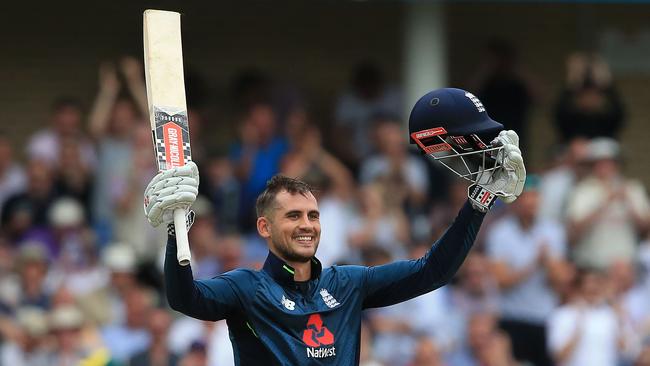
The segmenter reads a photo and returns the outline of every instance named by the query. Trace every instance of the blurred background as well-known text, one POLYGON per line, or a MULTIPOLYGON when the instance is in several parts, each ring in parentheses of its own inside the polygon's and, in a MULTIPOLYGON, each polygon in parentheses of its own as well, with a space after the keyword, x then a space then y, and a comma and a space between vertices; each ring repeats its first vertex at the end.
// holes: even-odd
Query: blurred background
POLYGON ((259 268, 268 251, 254 231, 253 201, 273 173, 300 177, 318 188, 323 232, 318 254, 324 265, 353 263, 371 265, 421 256, 445 230, 466 198, 466 185, 409 147, 406 130, 409 110, 418 97, 432 89, 449 86, 467 89, 481 99, 491 117, 519 133, 529 175, 523 196, 511 206, 497 205, 486 218, 475 247, 451 285, 397 306, 366 312, 362 332, 362 365, 650 365, 650 264, 649 143, 650 30, 647 20, 650 3, 352 1, 106 2, 33 3, 10 3, 0 29, 4 54, 0 61, 0 100, 4 122, 0 128, 0 365, 232 365, 232 354, 226 324, 193 320, 168 310, 160 277, 165 233, 150 228, 142 212, 142 191, 155 172, 142 69, 142 13, 147 7, 181 11, 186 80, 193 156, 201 171, 201 194, 194 206, 198 218, 190 233, 195 278, 208 278, 238 267, 259 268))

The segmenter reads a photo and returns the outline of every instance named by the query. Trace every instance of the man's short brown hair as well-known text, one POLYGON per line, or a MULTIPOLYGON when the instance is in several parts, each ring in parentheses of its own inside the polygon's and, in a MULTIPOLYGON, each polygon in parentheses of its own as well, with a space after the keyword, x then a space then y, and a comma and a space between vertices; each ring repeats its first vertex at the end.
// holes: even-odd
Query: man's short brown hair
POLYGON ((256 201, 256 211, 257 217, 262 217, 273 207, 277 194, 282 191, 286 191, 292 195, 298 193, 306 197, 309 193, 313 193, 312 187, 306 183, 298 179, 292 178, 282 175, 275 175, 267 182, 265 190, 259 195, 256 201))

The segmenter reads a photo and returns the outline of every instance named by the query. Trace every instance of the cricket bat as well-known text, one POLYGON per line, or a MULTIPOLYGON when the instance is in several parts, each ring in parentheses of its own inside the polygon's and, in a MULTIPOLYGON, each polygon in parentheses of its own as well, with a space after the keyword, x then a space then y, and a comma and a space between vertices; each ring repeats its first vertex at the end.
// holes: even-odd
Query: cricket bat
MULTIPOLYGON (((185 93, 180 22, 180 14, 176 12, 147 9, 143 15, 144 57, 147 96, 154 149, 159 171, 170 169, 184 165, 191 160, 188 119, 185 93)), ((173 213, 177 246, 177 257, 179 264, 185 266, 190 263, 191 256, 188 239, 186 223, 185 209, 175 209, 173 213)))

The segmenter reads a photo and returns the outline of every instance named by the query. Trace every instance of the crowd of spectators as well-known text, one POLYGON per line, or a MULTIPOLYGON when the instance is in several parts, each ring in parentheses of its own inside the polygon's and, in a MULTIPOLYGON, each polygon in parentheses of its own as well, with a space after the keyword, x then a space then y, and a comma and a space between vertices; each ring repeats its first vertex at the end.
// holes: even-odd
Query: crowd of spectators
MULTIPOLYGON (((650 366, 650 203, 643 185, 622 170, 624 152, 616 139, 623 122, 623 107, 603 60, 585 54, 569 58, 567 82, 556 109, 559 142, 547 167, 528 166, 529 174, 523 194, 513 205, 496 204, 486 219, 474 248, 451 285, 395 306, 366 311, 362 328, 362 366, 538 366, 650 366)), ((0 134, 0 365, 232 365, 233 355, 225 322, 202 322, 171 311, 166 304, 161 271, 166 231, 150 228, 142 211, 142 191, 155 172, 141 64, 127 57, 116 64, 106 63, 100 67, 99 90, 88 113, 76 99, 60 98, 52 106, 49 125, 31 135, 25 151, 15 152, 11 140, 0 134)), ((269 79, 244 77, 233 88, 234 123, 237 139, 225 146, 210 145, 209 118, 191 103, 189 115, 193 154, 201 173, 200 195, 193 207, 198 217, 189 234, 194 277, 202 280, 239 267, 259 268, 268 250, 254 230, 254 200, 275 173, 298 177, 316 187, 323 233, 317 255, 323 264, 378 264, 422 256, 449 225, 466 199, 467 184, 409 148, 398 88, 391 87, 374 64, 361 64, 331 111, 333 123, 316 123, 306 103, 278 104, 269 79)), ((489 113, 503 114, 506 124, 526 131, 527 115, 535 99, 534 86, 516 69, 515 53, 503 43, 490 46, 495 60, 475 83, 489 113), (520 105, 514 109, 502 108, 512 94, 520 105)))

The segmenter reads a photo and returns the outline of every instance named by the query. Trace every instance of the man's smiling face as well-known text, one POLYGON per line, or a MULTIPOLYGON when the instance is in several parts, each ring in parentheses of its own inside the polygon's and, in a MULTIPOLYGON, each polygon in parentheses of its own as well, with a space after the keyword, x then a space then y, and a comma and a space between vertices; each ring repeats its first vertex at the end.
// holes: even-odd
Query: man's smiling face
POLYGON ((304 195, 299 193, 293 194, 283 190, 276 195, 272 208, 263 216, 258 219, 258 230, 261 236, 268 240, 271 251, 283 259, 290 262, 307 262, 315 255, 319 242, 321 230, 320 226, 318 206, 316 198, 309 191, 304 195))

